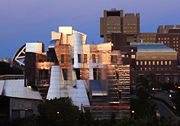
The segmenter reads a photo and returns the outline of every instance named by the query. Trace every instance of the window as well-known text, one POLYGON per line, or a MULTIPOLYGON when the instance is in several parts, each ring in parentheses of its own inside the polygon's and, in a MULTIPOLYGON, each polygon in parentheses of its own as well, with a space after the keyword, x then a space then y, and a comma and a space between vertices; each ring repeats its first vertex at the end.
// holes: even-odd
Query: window
POLYGON ((149 65, 151 65, 151 61, 149 61, 149 65))
POLYGON ((94 80, 100 80, 100 78, 99 69, 97 68, 93 68, 93 74, 94 80))
POLYGON ((129 57, 127 53, 126 57, 128 58, 129 57))
POLYGON ((159 65, 159 61, 157 61, 157 65, 159 65))
POLYGON ((20 118, 20 110, 12 110, 12 119, 20 118))
POLYGON ((64 63, 64 54, 61 54, 61 63, 64 63))
POLYGON ((81 63, 81 54, 78 54, 78 63, 81 63))
POLYGON ((155 65, 155 61, 153 61, 153 65, 155 65))
POLYGON ((161 65, 163 65, 163 61, 161 61, 161 65))
POLYGON ((124 54, 120 56, 123 58, 126 56, 124 54))
POLYGON ((132 52, 135 50, 131 49, 131 53, 132 52))
POLYGON ((165 65, 167 65, 167 61, 165 61, 165 65))
POLYGON ((165 77, 165 82, 168 83, 169 83, 170 78, 169 77, 165 77))
POLYGON ((139 65, 139 61, 136 61, 136 65, 139 65))
POLYGON ((68 70, 66 69, 62 69, 64 80, 68 80, 68 70))
POLYGON ((171 65, 171 61, 169 61, 169 65, 171 65))
POLYGON ((87 63, 87 54, 84 54, 84 63, 87 63))
POLYGON ((143 61, 141 61, 140 64, 143 65, 143 61))
POLYGON ((131 58, 134 59, 135 59, 135 55, 131 55, 131 58))
POLYGON ((96 63, 96 55, 94 54, 92 54, 92 62, 95 63, 96 63))
POLYGON ((111 55, 111 63, 117 63, 117 55, 111 55))
POLYGON ((144 61, 144 65, 147 65, 147 61, 144 61))
POLYGON ((31 110, 26 110, 25 113, 25 117, 29 117, 33 115, 33 111, 31 110))

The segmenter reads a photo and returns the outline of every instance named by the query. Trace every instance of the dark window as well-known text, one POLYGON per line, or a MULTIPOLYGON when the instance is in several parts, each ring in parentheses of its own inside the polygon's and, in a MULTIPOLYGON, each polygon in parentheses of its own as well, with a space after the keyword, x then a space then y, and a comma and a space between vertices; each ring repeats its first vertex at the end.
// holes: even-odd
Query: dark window
POLYGON ((62 54, 61 57, 61 63, 64 63, 64 54, 62 54))
POLYGON ((12 119, 20 118, 20 110, 12 110, 12 119))
POLYGON ((78 54, 78 63, 81 63, 81 54, 78 54))
POLYGON ((68 80, 68 73, 67 69, 62 69, 63 73, 64 80, 68 80))
POLYGON ((93 74, 94 80, 100 80, 100 73, 98 68, 93 68, 93 74))
POLYGON ((92 54, 92 62, 95 63, 96 63, 96 55, 94 54, 92 54))
POLYGON ((84 54, 84 63, 87 63, 87 54, 84 54))
POLYGON ((72 60, 72 64, 74 64, 74 57, 72 60))
POLYGON ((77 80, 80 80, 80 69, 74 69, 76 73, 77 80))
POLYGON ((111 63, 117 63, 117 55, 112 55, 111 58, 111 63))
POLYGON ((26 111, 25 112, 25 117, 28 117, 33 115, 33 111, 32 110, 28 110, 26 111))

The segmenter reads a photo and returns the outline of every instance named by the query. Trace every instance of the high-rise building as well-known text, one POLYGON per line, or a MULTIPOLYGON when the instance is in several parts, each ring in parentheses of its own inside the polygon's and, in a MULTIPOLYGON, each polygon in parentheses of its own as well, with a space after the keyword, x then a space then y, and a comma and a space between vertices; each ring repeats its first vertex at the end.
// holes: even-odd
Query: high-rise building
POLYGON ((127 14, 123 15, 123 10, 120 10, 113 9, 109 10, 104 10, 104 17, 100 18, 100 36, 103 37, 104 37, 104 42, 111 42, 112 40, 112 36, 111 38, 112 33, 123 33, 127 34, 127 40, 130 41, 137 41, 137 34, 141 33, 140 32, 140 15, 138 12, 136 15, 133 13, 125 13, 127 14))

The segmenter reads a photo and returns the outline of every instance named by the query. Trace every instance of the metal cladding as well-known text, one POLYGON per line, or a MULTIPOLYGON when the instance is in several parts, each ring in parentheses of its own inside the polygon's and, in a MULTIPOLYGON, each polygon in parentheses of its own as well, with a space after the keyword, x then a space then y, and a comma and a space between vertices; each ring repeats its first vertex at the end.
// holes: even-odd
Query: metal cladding
POLYGON ((52 40, 49 47, 48 46, 47 52, 43 52, 43 44, 35 43, 28 43, 26 44, 25 73, 26 85, 31 86, 39 91, 43 99, 51 99, 65 97, 70 97, 73 103, 79 107, 79 109, 89 109, 93 114, 95 118, 110 118, 112 114, 116 114, 119 118, 124 115, 128 115, 130 106, 129 104, 130 100, 130 65, 124 65, 121 58, 122 52, 118 50, 112 50, 113 43, 92 44, 94 45, 86 44, 86 35, 80 32, 74 30, 69 26, 67 27, 59 27, 59 32, 52 32, 52 40), (96 108, 96 106, 101 106, 103 109, 96 108), (97 113, 102 114, 98 115, 97 113))
POLYGON ((76 68, 82 68, 82 64, 79 60, 78 62, 79 57, 80 59, 82 58, 77 56, 81 56, 82 52, 82 35, 79 33, 75 32, 74 35, 74 63, 73 67, 76 68))
POLYGON ((26 43, 26 52, 39 53, 41 54, 43 51, 43 43, 26 43))
POLYGON ((27 99, 42 100, 42 97, 41 97, 39 92, 38 91, 34 91, 30 88, 24 87, 24 80, 0 80, 0 83, 4 83, 2 92, 0 93, 3 94, 5 96, 9 97, 20 98, 27 99), (17 88, 14 88, 15 87, 17 88))
POLYGON ((64 85, 64 80, 62 70, 59 66, 52 66, 51 68, 51 72, 50 85, 47 96, 47 99, 50 99, 48 100, 56 98, 60 98, 60 85, 64 85))

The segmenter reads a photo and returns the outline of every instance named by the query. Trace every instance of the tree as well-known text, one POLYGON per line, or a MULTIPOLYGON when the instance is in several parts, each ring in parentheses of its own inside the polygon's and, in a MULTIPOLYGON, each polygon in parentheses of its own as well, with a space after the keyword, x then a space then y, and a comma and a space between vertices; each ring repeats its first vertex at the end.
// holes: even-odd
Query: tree
POLYGON ((78 107, 73 105, 71 99, 69 98, 59 98, 61 99, 46 100, 45 103, 40 104, 38 107, 38 108, 40 115, 40 124, 44 126, 49 126, 49 125, 53 126, 62 125, 60 126, 64 126, 81 125, 79 124, 81 117, 81 113, 78 109, 78 107))

